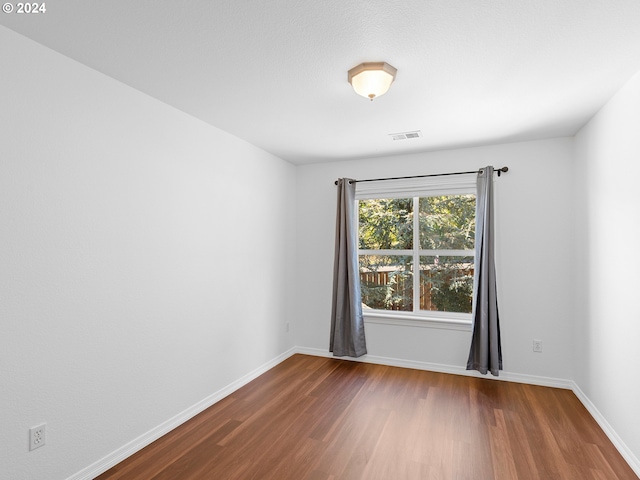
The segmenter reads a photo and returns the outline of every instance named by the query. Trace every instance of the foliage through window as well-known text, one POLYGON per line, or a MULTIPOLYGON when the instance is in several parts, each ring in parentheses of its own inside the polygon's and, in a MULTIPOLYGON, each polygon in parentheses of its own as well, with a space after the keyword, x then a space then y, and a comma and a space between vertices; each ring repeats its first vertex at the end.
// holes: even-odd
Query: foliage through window
POLYGON ((363 308, 368 309, 421 313, 448 312, 467 314, 471 312, 473 287, 475 219, 475 194, 466 194, 441 195, 400 198, 367 198, 358 200, 359 230, 359 254, 360 274, 363 308))

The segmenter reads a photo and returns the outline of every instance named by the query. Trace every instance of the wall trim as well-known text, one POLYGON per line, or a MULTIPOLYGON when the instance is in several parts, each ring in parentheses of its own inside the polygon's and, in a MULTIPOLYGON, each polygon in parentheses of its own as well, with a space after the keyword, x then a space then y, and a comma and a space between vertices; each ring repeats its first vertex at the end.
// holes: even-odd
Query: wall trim
POLYGON ((187 421, 248 383, 296 353, 296 348, 291 348, 230 384, 147 432, 75 474, 67 478, 67 480, 91 480, 103 473, 187 421))
POLYGON ((407 368, 474 377, 492 380, 506 381, 558 388, 567 389, 571 390, 574 383, 569 380, 555 378, 512 373, 501 371, 499 377, 495 377, 491 375, 483 375, 476 371, 468 371, 464 367, 401 359, 369 355, 365 355, 359 358, 347 357, 334 357, 328 350, 299 347, 296 347, 296 353, 325 357, 338 358, 346 360, 407 368))
MULTIPOLYGON (((293 355, 300 354, 331 358, 335 358, 329 350, 303 347, 293 347, 185 410, 75 474, 66 480, 91 480, 119 463, 232 393, 293 355)), ((640 461, 622 440, 600 412, 574 381, 570 380, 505 372, 501 372, 500 376, 483 375, 475 371, 467 371, 464 367, 370 355, 365 355, 359 358, 347 357, 338 357, 342 360, 354 361, 407 368, 474 377, 499 381, 507 381, 572 390, 605 433, 635 473, 640 477, 640 461)))
POLYGON ((605 418, 591 401, 575 382, 572 382, 573 386, 572 389, 574 393, 605 433, 637 476, 640 478, 640 459, 632 452, 605 418))
POLYGON ((393 314, 395 313, 383 314, 376 312, 372 312, 365 310, 363 316, 365 324, 382 324, 386 325, 444 329, 472 332, 472 325, 471 321, 448 318, 420 317, 413 315, 393 314))

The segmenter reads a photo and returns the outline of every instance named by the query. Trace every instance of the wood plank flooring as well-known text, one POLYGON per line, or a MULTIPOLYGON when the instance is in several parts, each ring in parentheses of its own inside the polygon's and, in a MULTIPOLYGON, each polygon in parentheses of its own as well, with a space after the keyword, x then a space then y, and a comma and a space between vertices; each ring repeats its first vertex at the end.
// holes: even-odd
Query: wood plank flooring
POLYGON ((97 478, 101 480, 200 480, 204 479, 309 480, 526 480, 638 480, 636 476, 574 394, 566 390, 301 355, 294 355, 274 368, 97 478))

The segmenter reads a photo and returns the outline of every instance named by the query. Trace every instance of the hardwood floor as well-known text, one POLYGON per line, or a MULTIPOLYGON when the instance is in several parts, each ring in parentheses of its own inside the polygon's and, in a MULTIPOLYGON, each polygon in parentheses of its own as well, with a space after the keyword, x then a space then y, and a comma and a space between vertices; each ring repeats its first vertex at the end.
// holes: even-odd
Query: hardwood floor
POLYGON ((101 480, 229 479, 316 480, 401 480, 410 479, 501 480, 532 479, 593 480, 638 479, 574 394, 566 390, 301 355, 295 355, 97 478, 101 480))

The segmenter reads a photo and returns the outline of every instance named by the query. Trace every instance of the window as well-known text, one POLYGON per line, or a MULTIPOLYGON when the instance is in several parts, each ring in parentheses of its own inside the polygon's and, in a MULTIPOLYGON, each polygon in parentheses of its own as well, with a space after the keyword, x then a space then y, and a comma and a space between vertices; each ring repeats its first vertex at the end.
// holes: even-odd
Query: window
POLYGON ((360 277, 363 308, 366 317, 376 316, 470 322, 473 289, 475 218, 475 178, 453 179, 448 178, 444 181, 439 177, 407 181, 378 182, 376 186, 357 184, 360 277))

